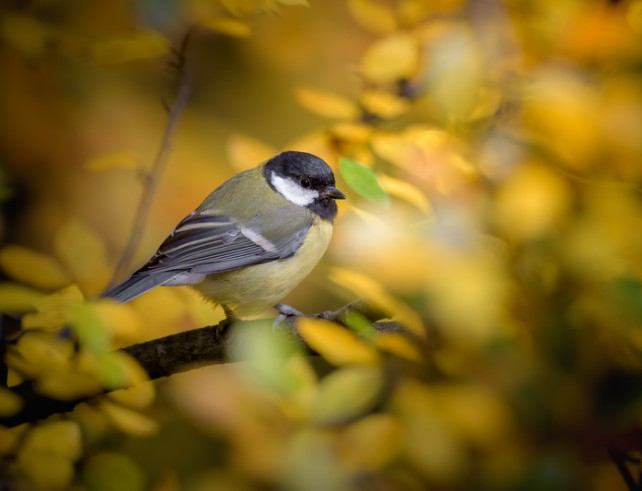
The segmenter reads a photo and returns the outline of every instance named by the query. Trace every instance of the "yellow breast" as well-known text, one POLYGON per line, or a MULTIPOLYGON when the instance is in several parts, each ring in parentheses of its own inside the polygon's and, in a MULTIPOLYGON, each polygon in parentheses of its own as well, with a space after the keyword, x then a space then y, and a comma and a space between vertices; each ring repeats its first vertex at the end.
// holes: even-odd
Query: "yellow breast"
POLYGON ((298 285, 311 271, 319 261, 327 249, 332 235, 332 224, 326 220, 315 218, 314 224, 311 228, 304 242, 294 255, 287 259, 274 261, 227 272, 211 275, 202 282, 193 286, 207 299, 218 304, 223 304, 231 308, 239 315, 247 315, 260 312, 278 303, 298 285))

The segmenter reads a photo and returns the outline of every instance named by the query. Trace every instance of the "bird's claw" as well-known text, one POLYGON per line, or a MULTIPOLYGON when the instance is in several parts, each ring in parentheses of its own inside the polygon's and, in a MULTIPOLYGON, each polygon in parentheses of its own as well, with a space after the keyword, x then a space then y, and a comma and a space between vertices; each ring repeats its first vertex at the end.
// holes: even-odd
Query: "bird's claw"
POLYGON ((304 316, 304 314, 300 311, 287 304, 282 304, 278 303, 274 308, 279 312, 279 314, 274 321, 272 326, 273 330, 279 329, 282 323, 286 322, 289 318, 298 317, 304 316))

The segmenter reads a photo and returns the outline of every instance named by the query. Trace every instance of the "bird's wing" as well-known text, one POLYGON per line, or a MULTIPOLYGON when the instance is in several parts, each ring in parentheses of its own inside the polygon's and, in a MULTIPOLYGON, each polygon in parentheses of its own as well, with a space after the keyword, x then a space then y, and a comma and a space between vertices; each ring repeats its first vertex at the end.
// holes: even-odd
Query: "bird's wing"
POLYGON ((152 259, 134 274, 145 274, 175 271, 198 275, 218 273, 278 259, 283 259, 293 255, 303 242, 311 223, 293 223, 282 239, 272 241, 250 226, 242 226, 224 215, 201 211, 193 213, 180 222, 174 231, 161 245, 152 259))
POLYGON ((102 296, 113 298, 121 302, 127 302, 157 286, 166 285, 192 284, 202 281, 205 275, 233 270, 239 268, 285 258, 292 256, 303 243, 313 220, 304 214, 296 214, 282 208, 275 213, 279 220, 270 220, 265 216, 257 216, 245 225, 240 225, 223 214, 204 210, 197 210, 181 221, 173 232, 161 245, 150 261, 132 275, 129 279, 105 292, 102 296), (263 234, 258 231, 260 224, 264 229, 263 234), (265 235, 281 239, 268 239, 265 235))

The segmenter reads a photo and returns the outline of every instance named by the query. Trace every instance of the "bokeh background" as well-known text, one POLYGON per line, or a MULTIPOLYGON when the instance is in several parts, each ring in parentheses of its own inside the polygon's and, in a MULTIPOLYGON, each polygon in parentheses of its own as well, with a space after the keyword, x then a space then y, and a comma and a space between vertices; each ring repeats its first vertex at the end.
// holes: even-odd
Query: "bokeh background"
MULTIPOLYGON (((111 394, 38 424, 0 430, 1 479, 10 489, 305 490, 345 489, 636 490, 640 452, 642 343, 642 1, 638 0, 224 0, 148 1, 8 0, 0 8, 0 269, 0 311, 20 320, 20 331, 3 329, 9 385, 32 379, 43 394, 67 399, 124 382, 141 382, 136 388, 111 394), (379 333, 353 318, 354 333, 330 324, 308 322, 301 331, 334 369, 328 374, 298 351, 283 347, 267 325, 244 334, 237 350, 247 362, 196 370, 151 384, 131 360, 112 356, 112 349, 217 322, 223 313, 184 288, 159 288, 124 306, 96 298, 110 281, 132 231, 138 204, 151 179, 158 183, 140 242, 120 279, 147 259, 173 227, 222 181, 284 149, 307 150, 328 160, 349 200, 341 203, 332 245, 319 267, 286 301, 307 313, 338 308, 356 298, 365 298, 407 327, 408 334, 379 333), (192 28, 187 57, 193 94, 181 115, 165 168, 151 174, 177 87, 176 50, 192 28)), ((21 402, 1 389, 0 412, 7 416, 21 409, 21 402)))

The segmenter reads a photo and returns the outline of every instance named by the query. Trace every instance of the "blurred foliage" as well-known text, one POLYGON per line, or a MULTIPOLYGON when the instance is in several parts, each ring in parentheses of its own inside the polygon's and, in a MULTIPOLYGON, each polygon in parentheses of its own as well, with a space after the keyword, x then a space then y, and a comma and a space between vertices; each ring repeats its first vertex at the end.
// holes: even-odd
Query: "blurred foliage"
MULTIPOLYGON (((304 0, 75 1, 4 1, 0 11, 0 241, 0 312, 23 315, 19 331, 2 325, 8 386, 31 379, 40 393, 63 399, 134 384, 42 422, 0 431, 1 483, 6 489, 381 490, 463 489, 496 490, 627 489, 609 454, 640 458, 642 347, 642 0, 567 0, 304 0), (184 114, 136 262, 144 261, 176 223, 223 179, 284 149, 309 150, 330 162, 350 200, 341 204, 332 246, 324 262, 288 300, 299 308, 319 312, 362 296, 405 326, 407 333, 376 332, 358 315, 346 320, 349 330, 328 322, 303 321, 301 336, 323 356, 312 360, 261 323, 240 333, 236 352, 245 362, 196 370, 151 384, 133 360, 113 353, 114 348, 217 322, 223 314, 182 288, 159 288, 124 306, 96 297, 106 286, 129 233, 135 208, 167 120, 161 103, 170 93, 174 74, 165 70, 173 49, 192 25, 191 64, 194 70, 194 98, 184 114)), ((0 387, 0 415, 19 412, 23 402, 0 387)))

